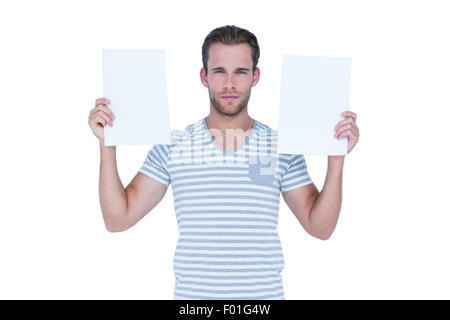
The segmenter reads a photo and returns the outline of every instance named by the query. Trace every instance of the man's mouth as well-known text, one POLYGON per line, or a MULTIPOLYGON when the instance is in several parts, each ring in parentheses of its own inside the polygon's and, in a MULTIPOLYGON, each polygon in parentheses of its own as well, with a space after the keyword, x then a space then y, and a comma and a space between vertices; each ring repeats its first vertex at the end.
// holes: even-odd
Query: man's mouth
POLYGON ((239 98, 238 96, 230 95, 224 95, 226 96, 222 96, 222 100, 223 99, 227 101, 233 101, 239 98))

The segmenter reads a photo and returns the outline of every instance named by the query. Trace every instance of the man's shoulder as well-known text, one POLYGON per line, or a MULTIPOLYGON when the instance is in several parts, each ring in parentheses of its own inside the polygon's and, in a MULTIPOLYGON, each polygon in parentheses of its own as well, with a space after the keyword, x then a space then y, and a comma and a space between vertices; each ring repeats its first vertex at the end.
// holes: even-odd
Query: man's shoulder
POLYGON ((260 121, 255 119, 256 123, 256 130, 259 135, 260 135, 271 137, 275 137, 275 139, 278 135, 278 130, 272 128, 268 125, 260 121))
POLYGON ((176 129, 172 130, 171 133, 171 146, 184 143, 193 140, 198 134, 202 132, 203 119, 201 119, 197 121, 186 126, 184 130, 176 129))
POLYGON ((269 143, 273 145, 271 151, 279 157, 280 161, 284 162, 288 162, 296 158, 303 159, 303 155, 298 154, 278 153, 278 136, 279 138, 278 130, 272 128, 268 125, 258 120, 257 125, 258 142, 261 143, 267 144, 269 143))

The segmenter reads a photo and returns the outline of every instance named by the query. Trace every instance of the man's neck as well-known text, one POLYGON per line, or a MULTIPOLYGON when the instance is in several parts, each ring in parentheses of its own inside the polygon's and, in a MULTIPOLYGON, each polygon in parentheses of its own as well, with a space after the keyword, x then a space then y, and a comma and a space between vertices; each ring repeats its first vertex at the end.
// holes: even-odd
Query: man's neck
POLYGON ((208 129, 213 129, 218 130, 224 133, 228 130, 232 129, 235 130, 242 129, 240 130, 246 131, 253 128, 254 124, 254 120, 249 116, 245 109, 244 111, 233 117, 225 116, 211 111, 209 115, 205 118, 207 125, 208 129))

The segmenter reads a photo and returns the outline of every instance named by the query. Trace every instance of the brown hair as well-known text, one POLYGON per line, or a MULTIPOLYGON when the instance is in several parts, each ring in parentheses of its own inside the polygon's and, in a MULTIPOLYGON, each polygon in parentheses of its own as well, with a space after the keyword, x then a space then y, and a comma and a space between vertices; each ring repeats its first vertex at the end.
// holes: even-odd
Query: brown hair
POLYGON ((256 36, 252 33, 245 29, 232 25, 225 25, 227 26, 220 27, 213 30, 207 35, 203 43, 202 50, 202 58, 203 66, 207 74, 207 61, 209 57, 209 48, 212 44, 216 42, 220 42, 226 45, 230 45, 244 43, 248 43, 250 46, 252 51, 253 69, 252 71, 254 72, 258 62, 260 54, 260 51, 256 36))

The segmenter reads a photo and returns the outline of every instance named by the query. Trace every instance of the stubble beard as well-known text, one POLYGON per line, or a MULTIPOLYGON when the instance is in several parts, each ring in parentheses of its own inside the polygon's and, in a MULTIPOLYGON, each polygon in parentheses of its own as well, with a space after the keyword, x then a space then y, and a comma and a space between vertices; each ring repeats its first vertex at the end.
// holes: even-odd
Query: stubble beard
MULTIPOLYGON (((249 89, 248 94, 244 95, 243 98, 236 108, 227 111, 227 107, 222 104, 220 100, 216 99, 216 95, 211 93, 211 90, 208 88, 210 100, 211 103, 214 108, 220 115, 225 116, 233 117, 238 115, 239 114, 247 107, 248 103, 251 93, 251 88, 249 89)), ((224 102, 228 107, 229 102, 224 102)), ((225 94, 220 94, 223 95, 225 94)))

